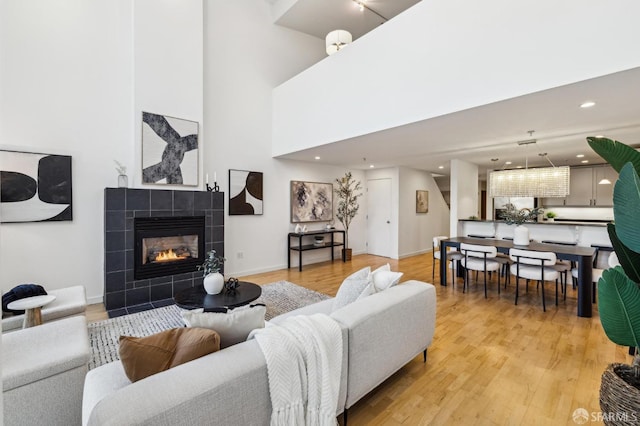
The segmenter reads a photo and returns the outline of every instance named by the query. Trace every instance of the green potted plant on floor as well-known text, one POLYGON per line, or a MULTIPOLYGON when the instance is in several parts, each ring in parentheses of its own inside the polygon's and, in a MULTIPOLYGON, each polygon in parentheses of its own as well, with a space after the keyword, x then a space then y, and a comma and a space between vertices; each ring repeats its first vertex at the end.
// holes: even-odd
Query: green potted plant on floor
POLYGON ((337 186, 334 191, 339 200, 336 216, 343 226, 345 231, 345 238, 343 252, 343 260, 351 260, 352 254, 352 250, 349 246, 348 239, 349 227, 352 220, 357 214, 359 209, 358 198, 363 194, 359 191, 362 189, 361 182, 353 179, 351 172, 347 172, 342 178, 336 178, 337 186))
MULTIPOLYGON (((612 245, 621 265, 604 271, 598 283, 599 313, 602 325, 608 338, 614 343, 635 348, 636 355, 640 344, 640 224, 637 218, 637 212, 640 208, 640 153, 625 144, 605 138, 588 137, 588 142, 592 149, 611 164, 614 169, 619 172, 619 178, 614 186, 613 205, 615 223, 608 224, 608 232, 612 245)), ((624 413, 636 415, 640 414, 640 357, 636 356, 632 365, 615 363, 608 366, 602 377, 600 393, 600 405, 603 413, 624 413)), ((606 420, 604 424, 616 424, 606 420)))

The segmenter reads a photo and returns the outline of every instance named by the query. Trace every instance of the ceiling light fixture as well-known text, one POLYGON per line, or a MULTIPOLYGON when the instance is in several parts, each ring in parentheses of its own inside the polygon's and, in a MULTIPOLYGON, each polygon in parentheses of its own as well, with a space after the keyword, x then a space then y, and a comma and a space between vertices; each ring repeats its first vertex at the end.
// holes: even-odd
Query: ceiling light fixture
POLYGON ((578 158, 582 158, 586 155, 582 154, 577 154, 576 157, 578 158))
POLYGON ((507 165, 511 165, 512 163, 512 161, 506 161, 505 164, 507 165))
POLYGON ((328 55, 332 55, 342 49, 348 44, 352 43, 352 34, 345 30, 335 30, 327 34, 326 39, 326 51, 328 55))
POLYGON ((582 160, 581 163, 587 163, 590 161, 588 160, 582 160))
POLYGON ((438 166, 438 169, 444 169, 444 166, 438 166))
POLYGON ((358 8, 359 7, 360 11, 364 11, 366 9, 384 20, 385 22, 389 19, 383 16, 378 12, 371 8, 365 4, 366 0, 352 0, 355 4, 358 8))
POLYGON ((601 179, 598 183, 598 184, 602 185, 606 184, 607 185, 609 185, 613 183, 608 179, 606 178, 601 179))
MULTIPOLYGON (((492 171, 489 175, 489 196, 494 197, 565 197, 569 192, 570 170, 568 166, 564 166, 556 167, 547 156, 547 153, 540 153, 539 156, 546 158, 553 167, 533 168, 528 170, 528 157, 525 156, 525 169, 520 168, 508 170, 492 171)), ((537 143, 536 139, 528 139, 530 140, 519 141, 517 145, 528 145, 537 143)), ((531 137, 534 131, 532 130, 528 132, 531 137)))
POLYGON ((319 156, 315 156, 315 160, 319 160, 322 158, 319 156))
POLYGON ((376 167, 372 164, 368 167, 372 168, 376 167))
POLYGON ((587 102, 583 102, 580 106, 582 108, 588 108, 592 107, 596 105, 596 103, 592 101, 585 101, 587 102))

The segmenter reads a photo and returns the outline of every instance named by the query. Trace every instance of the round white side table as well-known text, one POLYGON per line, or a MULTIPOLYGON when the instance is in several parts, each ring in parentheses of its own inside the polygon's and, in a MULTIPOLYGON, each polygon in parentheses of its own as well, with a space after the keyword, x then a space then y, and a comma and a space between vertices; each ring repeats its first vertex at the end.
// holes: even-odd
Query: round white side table
POLYGON ((56 296, 50 295, 40 295, 38 296, 28 297, 11 302, 7 305, 8 309, 15 310, 25 310, 25 316, 23 326, 24 329, 42 324, 41 308, 56 299, 56 296))

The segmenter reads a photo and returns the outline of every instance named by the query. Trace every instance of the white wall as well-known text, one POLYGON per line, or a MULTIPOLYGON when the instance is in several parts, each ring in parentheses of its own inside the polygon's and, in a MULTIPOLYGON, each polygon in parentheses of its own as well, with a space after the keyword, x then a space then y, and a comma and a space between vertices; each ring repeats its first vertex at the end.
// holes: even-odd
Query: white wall
POLYGON ((87 2, 72 0, 5 0, 1 5, 0 41, 1 45, 0 148, 68 155, 72 156, 73 182, 73 222, 2 224, 2 237, 0 241, 0 288, 6 291, 21 283, 37 283, 49 289, 77 285, 86 285, 88 297, 101 299, 103 288, 103 189, 118 183, 113 158, 132 163, 133 144, 131 10, 132 2, 124 0, 94 0, 87 2))
MULTIPOLYGON (((198 122, 200 143, 198 169, 202 171, 204 144, 206 127, 202 125, 204 116, 203 48, 204 39, 203 26, 203 0, 134 0, 133 23, 134 114, 135 136, 135 144, 129 158, 131 162, 129 170, 136 171, 128 177, 135 187, 142 187, 141 170, 142 158, 141 153, 142 111, 198 122)), ((159 186, 147 186, 152 189, 198 189, 193 187, 166 185, 159 186)), ((198 185, 202 190, 204 181, 203 173, 199 173, 198 185)))
POLYGON ((598 0, 541 0, 533 1, 489 0, 478 2, 463 0, 432 0, 421 2, 357 40, 338 54, 329 57, 277 88, 275 94, 273 155, 280 155, 411 123, 486 104, 640 66, 640 55, 636 54, 640 31, 636 21, 640 13, 640 2, 633 0, 602 1, 598 0), (336 104, 344 111, 357 111, 357 114, 335 114, 336 104), (606 31, 613 25, 616 31, 606 31))
MULTIPOLYGON (((332 182, 346 172, 342 168, 323 166, 313 162, 293 162, 271 158, 272 110, 272 91, 274 87, 326 56, 323 40, 281 27, 273 25, 268 3, 260 0, 240 1, 215 0, 205 2, 205 113, 204 124, 207 129, 204 171, 210 175, 216 170, 221 190, 228 192, 228 168, 264 172, 264 214, 260 216, 225 216, 225 273, 236 276, 287 267, 287 233, 293 230, 290 220, 289 188, 291 180, 303 180, 319 182, 332 182)), ((350 229, 350 243, 355 253, 363 253, 365 249, 366 222, 362 213, 354 219, 350 229)), ((328 250, 317 250, 303 253, 303 264, 329 259, 328 250)), ((364 180, 364 172, 353 170, 354 178, 364 180)), ((297 253, 292 253, 292 265, 297 265, 297 253)), ((326 224, 309 225, 310 230, 326 224)), ((341 229, 341 225, 336 221, 336 227, 341 229)))
POLYGON ((449 209, 435 181, 429 172, 402 167, 399 170, 399 252, 399 257, 405 257, 426 252, 432 250, 432 240, 435 235, 448 235, 449 225, 449 209), (416 213, 416 190, 429 190, 429 204, 428 213, 416 213))
POLYGON ((478 165, 455 159, 451 161, 450 174, 450 189, 451 203, 449 231, 449 235, 453 237, 458 235, 458 228, 457 219, 466 219, 472 216, 478 216, 478 165))

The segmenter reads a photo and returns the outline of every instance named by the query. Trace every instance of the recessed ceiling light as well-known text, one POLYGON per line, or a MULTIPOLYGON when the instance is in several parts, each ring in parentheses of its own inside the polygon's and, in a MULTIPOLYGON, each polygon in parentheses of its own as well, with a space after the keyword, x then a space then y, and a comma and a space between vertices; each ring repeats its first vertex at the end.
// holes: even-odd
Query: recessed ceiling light
POLYGON ((588 160, 582 160, 581 163, 587 163, 590 161, 588 160))
POLYGON ((579 106, 582 108, 589 108, 595 106, 596 103, 592 101, 586 101, 579 106))
POLYGON ((368 167, 373 168, 374 168, 374 165, 372 164, 368 167))
POLYGON ((444 169, 444 166, 438 166, 438 169, 444 169))
POLYGON ((604 138, 604 135, 597 135, 594 137, 599 138, 604 138))
POLYGON ((322 158, 319 156, 315 156, 315 160, 319 160, 322 158))
POLYGON ((506 161, 505 163, 506 165, 510 165, 513 163, 510 161, 506 161))
POLYGON ((578 158, 582 158, 586 155, 582 154, 577 154, 576 157, 578 158))
POLYGON ((521 165, 516 166, 517 169, 520 169, 524 167, 521 165))

